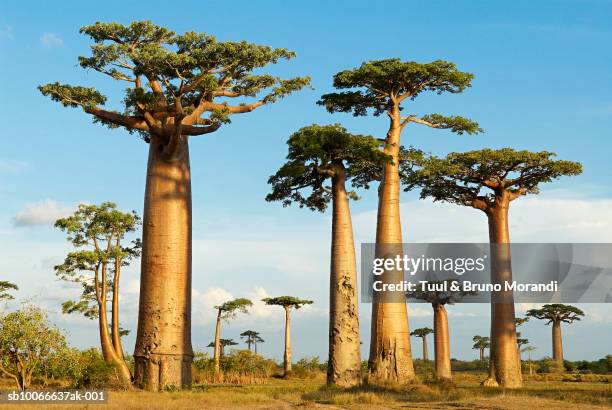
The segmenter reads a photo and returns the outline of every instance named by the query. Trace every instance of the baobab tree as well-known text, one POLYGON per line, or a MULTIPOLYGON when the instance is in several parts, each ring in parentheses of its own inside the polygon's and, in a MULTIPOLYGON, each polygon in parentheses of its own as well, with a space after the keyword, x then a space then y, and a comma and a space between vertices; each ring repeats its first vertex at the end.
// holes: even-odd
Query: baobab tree
POLYGON ((473 340, 474 344, 472 349, 479 350, 479 358, 482 364, 483 361, 484 363, 485 357, 485 349, 489 348, 490 346, 490 338, 485 336, 485 337, 478 335, 474 335, 473 340))
MULTIPOLYGON (((521 338, 521 332, 516 331, 517 341, 517 353, 519 370, 519 374, 522 378, 522 359, 521 354, 523 345, 527 345, 529 342, 529 340, 525 338, 521 338)), ((521 326, 525 323, 529 321, 529 317, 522 318, 515 318, 515 327, 517 328, 521 326)))
MULTIPOLYGON (((421 198, 431 197, 436 201, 443 201, 474 208, 482 211, 487 215, 491 248, 491 283, 501 285, 512 280, 512 275, 509 244, 508 211, 511 202, 524 195, 538 193, 540 184, 551 181, 565 175, 576 175, 581 173, 583 167, 579 163, 554 159, 555 154, 544 151, 540 152, 520 151, 509 148, 504 148, 499 150, 487 149, 458 153, 450 153, 444 159, 429 155, 415 160, 413 166, 403 168, 402 178, 407 190, 418 186, 422 187, 421 198)), ((491 314, 491 323, 490 374, 484 385, 513 388, 522 386, 518 364, 514 305, 512 291, 502 291, 492 293, 491 314)))
POLYGON ((574 306, 562 304, 545 304, 539 309, 531 309, 526 312, 527 316, 542 320, 547 320, 546 325, 553 323, 552 324, 552 340, 553 360, 554 360, 561 364, 563 363, 563 351, 561 331, 561 323, 566 323, 570 324, 575 321, 579 321, 584 314, 582 310, 574 306))
POLYGON ((0 301, 5 300, 10 300, 14 299, 14 296, 9 293, 10 292, 18 290, 18 286, 15 284, 11 282, 7 281, 0 281, 0 301))
MULTIPOLYGON (((423 64, 412 61, 405 62, 396 58, 365 62, 359 67, 339 72, 333 78, 334 87, 344 91, 323 95, 318 103, 331 112, 352 112, 354 116, 365 116, 370 110, 375 117, 385 113, 389 118, 389 127, 386 135, 384 152, 392 158, 384 165, 379 190, 379 199, 376 238, 376 257, 402 254, 402 248, 397 245, 403 242, 400 220, 400 186, 399 175, 400 137, 405 127, 412 123, 420 124, 433 128, 448 129, 459 134, 467 133, 471 134, 481 131, 478 124, 462 117, 433 114, 420 116, 410 113, 401 114, 408 101, 414 101, 422 92, 446 93, 461 93, 472 84, 473 74, 459 71, 453 63, 439 60, 423 64)), ((407 382, 415 378, 411 352, 407 308, 403 294, 384 294, 380 292, 374 294, 369 362, 369 378, 373 381, 379 380, 384 381, 407 382)), ((380 277, 384 283, 396 283, 403 280, 403 272, 399 270, 388 270, 380 277)))
POLYGON ((252 301, 245 298, 238 298, 225 302, 220 305, 214 307, 217 311, 216 325, 214 345, 214 368, 215 374, 219 374, 220 370, 220 358, 221 354, 220 335, 221 320, 225 320, 228 324, 230 320, 235 318, 238 313, 248 313, 248 309, 252 306, 252 301))
POLYGON ((290 372, 292 367, 291 348, 291 333, 290 329, 291 323, 291 309, 299 309, 304 306, 312 304, 314 301, 301 299, 291 296, 280 296, 278 297, 268 297, 261 300, 268 305, 274 305, 283 307, 285 311, 285 332, 284 351, 283 362, 284 376, 287 377, 290 372))
POLYGON ((81 204, 71 216, 59 219, 55 223, 55 227, 65 232, 75 250, 68 253, 63 263, 54 267, 56 275, 59 279, 81 285, 82 291, 78 301, 67 301, 62 304, 63 313, 79 313, 92 320, 97 320, 102 353, 105 361, 116 366, 124 382, 129 383, 131 379, 131 373, 124 359, 124 354, 121 342, 121 331, 119 323, 119 300, 120 278, 122 267, 127 266, 132 260, 140 255, 140 239, 135 239, 128 247, 122 243, 126 235, 137 230, 141 222, 140 217, 134 212, 120 212, 114 203, 106 202, 99 205, 91 205, 81 204), (111 301, 111 322, 109 327, 108 318, 108 297, 111 301))
POLYGON ((103 108, 107 98, 95 88, 69 85, 57 82, 40 86, 39 90, 45 95, 67 107, 79 107, 95 121, 113 128, 121 127, 140 136, 149 146, 144 208, 143 250, 141 264, 139 315, 135 354, 135 384, 149 390, 158 390, 166 386, 189 386, 191 382, 191 364, 193 357, 191 338, 191 286, 192 232, 191 181, 188 144, 190 137, 211 133, 230 122, 231 115, 246 113, 276 101, 308 85, 309 77, 298 77, 285 80, 259 71, 264 67, 295 56, 294 51, 242 42, 219 42, 210 34, 191 32, 178 34, 148 21, 137 21, 127 25, 99 22, 81 28, 80 32, 92 38, 91 55, 78 57, 81 67, 93 70, 128 85, 121 109, 103 108))
POLYGON ((302 128, 292 135, 287 142, 289 147, 288 160, 269 180, 273 190, 265 199, 269 201, 282 201, 284 207, 296 202, 300 207, 307 207, 314 211, 324 212, 331 201, 333 207, 330 274, 330 298, 329 353, 327 383, 348 387, 361 384, 361 372, 359 318, 357 294, 357 274, 353 233, 349 202, 349 198, 356 199, 355 191, 347 191, 346 183, 350 181, 353 188, 367 187, 372 177, 389 158, 380 150, 381 142, 372 137, 349 134, 341 125, 313 125, 302 128), (331 188, 324 184, 331 179, 331 188))
POLYGON ((434 330, 430 328, 426 327, 422 328, 418 328, 411 332, 410 335, 418 337, 422 339, 423 356, 423 360, 425 361, 429 360, 428 357, 427 341, 426 338, 428 335, 434 332, 434 330))
POLYGON ((533 374, 533 369, 531 353, 532 352, 536 350, 537 350, 537 348, 533 346, 529 345, 522 349, 522 352, 528 352, 528 359, 529 375, 532 376, 533 374))
POLYGON ((427 281, 424 288, 421 287, 414 291, 405 293, 408 298, 419 299, 431 303, 434 313, 434 331, 435 367, 436 377, 439 379, 446 379, 450 380, 452 378, 451 369, 450 342, 448 326, 448 318, 445 305, 451 305, 459 301, 465 296, 474 294, 474 292, 469 292, 461 290, 454 291, 450 289, 455 280, 451 279, 447 279, 443 281, 427 281))
MULTIPOLYGON (((228 346, 234 346, 239 344, 232 339, 225 339, 221 338, 218 342, 219 353, 219 357, 224 357, 225 353, 225 347, 228 346)), ((212 342, 206 347, 217 349, 217 344, 216 342, 212 342)))
POLYGON ((257 353, 257 344, 265 342, 260 336, 260 333, 252 330, 248 330, 240 334, 241 338, 245 339, 245 343, 247 344, 249 351, 251 350, 251 346, 254 346, 254 351, 256 355, 257 353))

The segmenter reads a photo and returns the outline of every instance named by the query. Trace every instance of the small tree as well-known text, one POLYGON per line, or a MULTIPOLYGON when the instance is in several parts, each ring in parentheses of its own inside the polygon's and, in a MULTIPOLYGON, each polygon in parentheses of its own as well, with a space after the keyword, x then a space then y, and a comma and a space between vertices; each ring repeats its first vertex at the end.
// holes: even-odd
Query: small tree
POLYGON ((426 339, 427 335, 428 335, 434 332, 434 330, 430 328, 426 327, 422 328, 420 328, 416 329, 410 333, 411 336, 415 336, 420 338, 422 339, 423 355, 423 360, 425 361, 429 360, 428 357, 427 341, 426 339))
POLYGON ((252 306, 252 301, 245 298, 238 298, 214 307, 217 311, 215 338, 214 345, 214 366, 215 374, 218 375, 220 371, 221 341, 220 343, 220 326, 221 320, 225 320, 228 324, 230 320, 235 318, 238 313, 248 313, 248 309, 252 306))
MULTIPOLYGON (((218 356, 221 358, 225 356, 225 347, 228 346, 234 346, 239 344, 232 339, 225 339, 221 338, 218 343, 220 355, 218 356)), ((206 346, 210 348, 214 348, 216 347, 216 343, 215 342, 211 342, 206 346)))
POLYGON ((448 290, 455 281, 454 279, 449 279, 442 281, 429 281, 424 285, 426 290, 421 289, 406 293, 406 297, 418 299, 431 303, 434 313, 434 333, 435 365, 436 377, 439 379, 446 379, 450 380, 452 378, 451 369, 450 342, 448 326, 448 317, 445 305, 451 305, 461 300, 464 296, 474 294, 474 292, 469 292, 461 290, 455 291, 448 290))
MULTIPOLYGON (((431 197, 436 201, 444 201, 474 208, 483 211, 488 218, 489 236, 491 247, 491 284, 501 284, 504 289, 504 282, 512 282, 511 257, 509 246, 508 212, 511 202, 524 195, 538 193, 540 184, 548 182, 565 175, 576 175, 582 173, 582 166, 575 162, 555 160, 553 153, 544 151, 540 152, 520 151, 508 148, 498 150, 486 149, 461 153, 450 153, 444 159, 433 156, 414 157, 412 166, 402 167, 402 178, 407 190, 421 186, 421 198, 431 197)), ((490 367, 488 379, 483 382, 486 386, 520 387, 522 382, 518 364, 514 304, 512 291, 492 292, 491 315, 491 330, 490 367)))
POLYGON ((0 301, 5 300, 11 300, 15 298, 8 292, 18 290, 18 286, 15 284, 11 282, 7 281, 0 281, 0 301))
POLYGON ((65 348, 66 344, 64 336, 59 329, 49 323, 45 312, 39 307, 32 305, 28 305, 19 310, 6 314, 0 313, 0 371, 5 375, 13 379, 19 389, 24 390, 30 386, 33 372, 52 354, 65 348))
MULTIPOLYGON (((520 371, 522 377, 522 359, 521 354, 522 350, 521 347, 528 344, 529 340, 525 338, 521 338, 521 333, 517 331, 516 333, 517 341, 517 351, 519 371, 520 371)), ((517 328, 529 321, 529 316, 524 318, 515 318, 515 327, 517 328)))
POLYGON ((253 345, 255 354, 257 354, 257 344, 260 343, 264 343, 265 341, 260 337, 260 333, 252 330, 248 330, 240 334, 241 338, 245 339, 245 343, 247 344, 249 351, 251 350, 251 346, 253 345))
POLYGON ((527 316, 542 320, 547 320, 546 325, 553 323, 552 324, 552 332, 553 360, 557 361, 558 363, 563 364, 563 351, 561 331, 561 323, 566 323, 570 324, 575 321, 579 321, 584 314, 582 310, 574 306, 561 304, 546 304, 541 308, 528 310, 526 314, 527 316))
POLYGON ((279 297, 268 297, 261 300, 268 305, 274 305, 283 307, 285 311, 285 342, 283 362, 284 376, 287 377, 292 368, 291 355, 291 336, 290 332, 291 318, 291 309, 299 309, 302 307, 313 303, 313 301, 300 299, 292 296, 281 296, 279 297))
MULTIPOLYGON (((358 116, 366 116, 369 110, 375 116, 386 114, 389 118, 389 126, 385 140, 385 152, 392 160, 383 166, 379 194, 376 240, 378 258, 389 254, 389 246, 393 246, 393 253, 399 255, 403 251, 396 245, 403 242, 400 219, 400 184, 398 171, 400 164, 400 138, 403 130, 409 125, 415 123, 438 129, 448 129, 459 134, 481 132, 478 124, 462 117, 433 114, 421 116, 401 111, 422 93, 460 93, 470 86, 474 75, 459 71, 453 63, 439 60, 425 64, 393 58, 365 62, 359 67, 342 71, 334 75, 333 86, 344 91, 323 95, 318 103, 331 112, 346 112, 358 116)), ((374 294, 372 314, 372 326, 369 362, 369 371, 371 380, 389 380, 397 382, 406 382, 415 378, 410 343, 407 307, 405 303, 384 303, 382 291, 374 294)), ((385 283, 396 283, 403 280, 403 271, 389 270, 383 274, 382 279, 385 283)))
POLYGON ((489 337, 485 337, 478 335, 474 335, 473 340, 474 344, 472 349, 479 350, 479 356, 481 363, 483 363, 485 359, 485 349, 489 348, 490 346, 490 339, 489 337))
POLYGON ((533 374, 533 368, 532 361, 531 352, 535 351, 537 348, 533 346, 529 345, 522 349, 522 352, 528 352, 528 359, 529 373, 531 377, 533 374))
POLYGON ((125 382, 131 382, 131 373, 125 361, 121 340, 122 330, 119 325, 119 291, 121 270, 140 254, 140 240, 135 240, 129 247, 122 244, 126 234, 133 232, 140 226, 140 218, 134 211, 127 213, 119 211, 114 203, 106 202, 99 205, 89 205, 81 204, 73 215, 56 221, 55 226, 68 234, 67 238, 76 249, 69 253, 62 264, 55 266, 56 276, 62 280, 79 284, 82 288, 80 299, 76 301, 67 301, 62 304, 63 313, 79 313, 90 319, 97 319, 103 356, 106 361, 116 366, 125 382), (109 328, 107 309, 109 295, 111 300, 111 322, 109 328))
POLYGON ((269 180, 273 190, 265 199, 269 201, 282 201, 284 207, 296 202, 300 207, 307 207, 314 211, 324 212, 332 202, 332 238, 331 243, 329 349, 327 383, 347 387, 358 385, 361 381, 361 366, 359 320, 357 292, 357 273, 352 223, 348 198, 357 199, 355 192, 346 190, 346 184, 349 180, 353 188, 366 187, 382 165, 391 159, 380 150, 381 143, 373 137, 349 134, 341 125, 313 125, 303 128, 292 135, 287 142, 289 147, 288 160, 269 180), (331 188, 325 185, 331 179, 331 188))

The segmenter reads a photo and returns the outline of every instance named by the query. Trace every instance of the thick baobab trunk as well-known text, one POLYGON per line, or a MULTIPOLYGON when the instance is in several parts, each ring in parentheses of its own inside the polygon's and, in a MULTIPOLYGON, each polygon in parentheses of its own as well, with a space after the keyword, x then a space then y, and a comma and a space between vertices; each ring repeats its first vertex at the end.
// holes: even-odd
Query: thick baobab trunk
POLYGON ((327 383, 347 387, 359 385, 361 381, 361 367, 359 321, 357 294, 357 275, 352 224, 347 193, 345 189, 345 174, 344 169, 340 163, 335 168, 332 183, 333 209, 330 278, 330 312, 329 335, 329 355, 327 375, 327 383))
POLYGON ((553 356, 553 360, 557 361, 558 363, 563 364, 563 352, 561 332, 561 323, 558 321, 552 321, 552 336, 553 356))
POLYGON ((221 315, 221 311, 219 310, 216 321, 215 337, 214 342, 214 370, 216 376, 220 373, 220 358, 221 354, 220 339, 220 329, 221 315))
POLYGON ((423 359, 424 361, 428 361, 428 350, 427 345, 426 336, 424 336, 422 337, 423 347, 423 359))
MULTIPOLYGON (((369 378, 371 382, 382 381, 409 382, 415 378, 409 335, 408 315, 405 296, 402 292, 385 292, 385 294, 375 293, 372 308, 371 341, 369 359, 369 378)), ((400 184, 398 163, 401 130, 399 108, 395 107, 392 114, 391 126, 387 135, 385 152, 393 157, 393 163, 386 163, 383 168, 383 175, 379 188, 379 200, 377 222, 376 245, 376 257, 394 257, 402 254, 402 236, 400 218, 400 184)), ((401 270, 387 271, 381 277, 382 283, 397 283, 405 279, 401 270)))
POLYGON ((186 139, 180 139, 179 153, 171 160, 166 160, 160 140, 154 137, 150 143, 144 209, 138 330, 135 351, 135 384, 147 390, 156 391, 168 386, 187 387, 191 385, 191 365, 193 358, 191 339, 191 259, 192 247, 191 224, 191 193, 188 145, 186 139))
POLYGON ((451 379, 450 349, 447 313, 444 304, 433 304, 434 316, 434 337, 435 359, 435 369, 437 379, 451 379))
POLYGON ((522 386, 520 371, 518 367, 517 348, 517 342, 514 304, 512 291, 503 291, 505 282, 512 282, 510 243, 508 224, 508 212, 509 200, 506 193, 497 195, 495 206, 487 210, 491 248, 491 284, 501 284, 502 292, 492 292, 491 313, 490 367, 489 378, 483 384, 490 386, 498 385, 508 388, 516 388, 522 386))
POLYGON ((291 346, 291 333, 290 331, 291 319, 290 315, 291 311, 291 307, 285 305, 285 316, 286 320, 285 327, 285 337, 284 360, 284 376, 288 376, 291 371, 292 367, 291 346))

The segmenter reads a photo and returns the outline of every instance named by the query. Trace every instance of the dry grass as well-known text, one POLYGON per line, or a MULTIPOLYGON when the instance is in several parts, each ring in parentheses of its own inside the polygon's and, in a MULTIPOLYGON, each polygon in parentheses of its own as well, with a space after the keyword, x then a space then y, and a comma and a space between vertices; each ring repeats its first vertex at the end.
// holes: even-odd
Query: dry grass
MULTIPOLYGON (((457 372, 454 384, 418 383, 406 386, 390 386, 382 387, 366 386, 356 389, 329 388, 325 386, 323 374, 313 379, 291 379, 287 380, 272 378, 267 379, 265 384, 256 384, 235 386, 209 385, 196 387, 192 391, 152 393, 137 391, 118 391, 110 393, 108 406, 42 405, 37 406, 19 405, 20 409, 90 408, 95 409, 200 409, 204 408, 227 409, 235 408, 250 409, 288 409, 292 408, 363 409, 371 410, 378 409, 527 409, 535 408, 562 409, 599 409, 612 407, 612 377, 608 376, 594 381, 564 381, 563 376, 544 378, 526 379, 524 388, 516 391, 482 388, 479 384, 485 374, 473 372, 457 372)), ((12 410, 14 406, 0 406, 12 410)))

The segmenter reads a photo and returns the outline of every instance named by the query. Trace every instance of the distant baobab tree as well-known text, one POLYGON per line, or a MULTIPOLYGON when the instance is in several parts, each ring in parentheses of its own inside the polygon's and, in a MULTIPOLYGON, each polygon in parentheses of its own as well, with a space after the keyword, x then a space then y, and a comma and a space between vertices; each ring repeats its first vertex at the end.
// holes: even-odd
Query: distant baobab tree
POLYGON ((14 299, 13 294, 12 296, 9 292, 18 290, 19 289, 17 285, 11 282, 7 281, 0 281, 0 301, 5 300, 10 300, 14 299))
POLYGON ((479 358, 481 362, 484 362, 485 358, 485 349, 486 349, 490 347, 490 339, 489 337, 485 337, 478 335, 474 335, 473 340, 474 344, 472 348, 476 350, 479 350, 479 358))
POLYGON ((533 370, 531 352, 532 352, 536 350, 536 347, 529 345, 522 349, 522 352, 527 352, 528 354, 528 359, 529 375, 532 376, 533 374, 533 370))
POLYGON ((313 303, 313 301, 300 299, 292 296, 281 296, 277 297, 268 297, 261 300, 268 305, 282 306, 285 311, 285 338, 283 362, 284 376, 287 377, 291 371, 292 366, 291 347, 291 309, 299 309, 302 307, 313 303))
POLYGON ((220 371, 220 362, 221 350, 222 348, 220 344, 220 327, 222 319, 227 322, 236 317, 238 313, 248 313, 248 309, 252 306, 252 301, 245 298, 239 298, 225 302, 220 305, 214 307, 217 311, 215 337, 214 344, 214 370, 216 375, 218 375, 220 371))
MULTIPOLYGON (((219 339, 219 344, 218 342, 219 350, 220 354, 219 355, 220 357, 224 357, 225 353, 225 347, 228 346, 234 346, 239 344, 232 339, 219 339)), ((216 344, 215 342, 211 342, 207 347, 212 348, 216 348, 216 344)))
POLYGON ((579 321, 584 314, 582 310, 574 306, 562 304, 545 304, 539 309, 534 309, 528 310, 526 314, 527 316, 542 320, 547 320, 546 325, 552 324, 552 341, 553 359, 562 365, 564 359, 563 354, 563 350, 561 330, 561 323, 566 323, 570 324, 575 321, 579 321))
MULTIPOLYGON (((517 341, 517 353, 518 359, 519 373, 522 378, 522 359, 521 354, 522 350, 522 346, 529 344, 529 340, 525 338, 521 338, 521 332, 516 331, 517 341)), ((515 318, 515 327, 517 328, 521 326, 525 323, 529 321, 529 317, 522 318, 515 318)))
POLYGON ((62 313, 79 313, 92 320, 97 319, 102 353, 105 361, 117 367, 124 382, 131 383, 131 372, 125 360, 121 340, 121 331, 119 323, 119 301, 120 277, 122 268, 129 265, 132 260, 140 255, 140 240, 138 239, 126 246, 123 242, 126 235, 138 229, 141 223, 140 217, 134 212, 120 212, 113 202, 105 202, 100 205, 91 205, 81 204, 73 215, 57 220, 54 226, 67 233, 67 238, 75 249, 67 254, 63 263, 54 267, 56 275, 60 280, 80 284, 82 291, 78 301, 67 301, 62 304, 62 313), (108 323, 108 300, 109 296, 111 304, 111 324, 108 323))
POLYGON ((95 88, 69 85, 56 82, 40 86, 40 92, 67 107, 79 107, 96 122, 111 128, 123 128, 140 136, 149 146, 145 196, 138 328, 135 352, 135 384, 148 390, 159 390, 167 386, 182 387, 191 385, 191 365, 193 354, 191 340, 192 222, 191 179, 188 142, 190 138, 211 133, 229 123, 232 115, 252 112, 262 106, 274 103, 309 84, 309 77, 298 77, 285 80, 263 72, 262 68, 294 57, 295 53, 285 49, 234 41, 220 42, 211 34, 192 32, 179 34, 147 21, 135 21, 128 25, 100 22, 80 28, 80 32, 92 38, 91 55, 78 57, 81 68, 98 72, 127 85, 122 107, 104 108, 107 98, 95 88))
POLYGON ((430 328, 426 327, 422 328, 418 328, 411 332, 410 335, 413 336, 418 337, 422 339, 423 357, 423 361, 428 361, 428 355, 427 342, 426 338, 429 334, 434 333, 434 330, 430 328))
POLYGON ((358 199, 354 191, 347 191, 346 183, 350 182, 353 188, 366 187, 383 164, 391 159, 380 150, 381 143, 373 137, 349 134, 341 125, 312 125, 300 129, 289 137, 287 161, 269 180, 273 190, 265 199, 269 201, 282 201, 284 207, 296 202, 300 207, 307 207, 314 211, 324 212, 331 201, 332 207, 332 238, 331 242, 329 348, 327 383, 347 387, 358 385, 361 381, 360 335, 359 326, 359 306, 357 296, 357 270, 349 199, 358 199), (331 179, 331 188, 324 184, 331 179))
MULTIPOLYGON (((540 152, 518 151, 511 148, 497 149, 485 149, 460 153, 451 153, 443 158, 432 156, 414 157, 412 166, 404 166, 402 178, 407 190, 421 186, 421 198, 431 197, 436 201, 443 201, 474 208, 482 211, 487 215, 489 230, 489 238, 491 245, 491 284, 503 284, 512 281, 510 249, 510 238, 508 226, 508 211, 511 202, 524 195, 539 193, 539 185, 567 175, 578 175, 583 171, 580 163, 552 159, 555 154, 545 151, 540 152)), ((490 369, 488 379, 482 383, 487 386, 520 387, 522 383, 518 364, 514 304, 512 291, 501 291, 492 293, 492 299, 499 301, 491 304, 491 328, 490 369)))
MULTIPOLYGON (((385 139, 384 152, 393 159, 383 166, 380 186, 376 236, 377 250, 376 258, 387 254, 392 246, 394 254, 402 254, 399 245, 403 242, 400 219, 400 184, 399 177, 401 134, 404 128, 413 123, 439 129, 448 129, 459 134, 481 132, 480 127, 474 122, 459 116, 445 116, 438 114, 419 116, 407 111, 408 105, 422 93, 460 93, 470 86, 474 75, 459 71, 453 63, 439 60, 428 63, 420 63, 392 58, 365 62, 359 67, 342 71, 334 75, 333 86, 342 91, 323 95, 318 103, 332 113, 337 112, 351 113, 355 116, 366 116, 369 110, 375 116, 386 114, 389 118, 389 126, 385 139)), ((402 303, 390 303, 384 301, 385 296, 375 292, 372 308, 370 356, 368 361, 370 381, 390 381, 406 383, 415 378, 410 343, 407 307, 402 298, 402 303)), ((394 270, 383 273, 382 280, 386 283, 395 283, 404 279, 402 271, 394 270)))
POLYGON ((260 333, 252 330, 248 330, 240 334, 241 338, 245 339, 245 343, 247 344, 249 350, 251 350, 251 346, 254 346, 254 351, 257 355, 257 344, 260 343, 264 343, 265 341, 260 337, 260 333))

